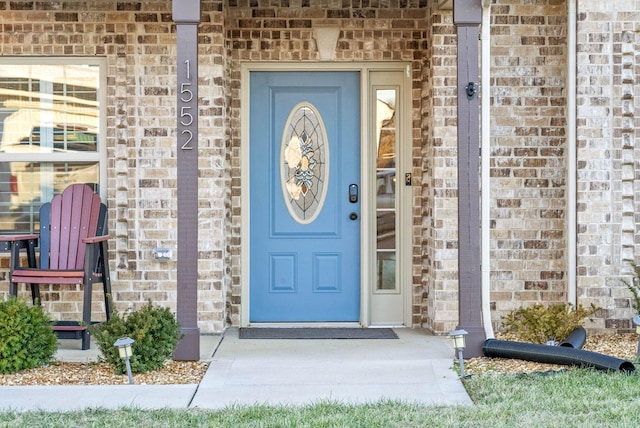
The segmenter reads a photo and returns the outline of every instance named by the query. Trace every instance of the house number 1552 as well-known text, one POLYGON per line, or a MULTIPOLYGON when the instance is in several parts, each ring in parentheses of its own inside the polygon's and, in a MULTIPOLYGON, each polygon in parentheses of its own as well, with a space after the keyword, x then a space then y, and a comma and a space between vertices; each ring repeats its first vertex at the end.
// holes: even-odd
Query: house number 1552
POLYGON ((180 118, 179 122, 181 130, 181 135, 186 136, 184 141, 181 145, 181 150, 192 150, 193 133, 188 127, 193 124, 194 120, 192 112, 192 107, 190 104, 194 97, 191 88, 192 84, 191 79, 190 64, 190 60, 184 60, 186 71, 186 81, 180 83, 179 88, 180 88, 179 105, 180 118))

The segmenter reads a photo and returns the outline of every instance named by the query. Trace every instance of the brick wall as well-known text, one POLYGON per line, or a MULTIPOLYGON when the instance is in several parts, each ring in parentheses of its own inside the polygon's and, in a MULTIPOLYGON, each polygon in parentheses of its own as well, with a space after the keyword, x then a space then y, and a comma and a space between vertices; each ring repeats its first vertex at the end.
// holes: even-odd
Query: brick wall
POLYGON ((552 0, 522 3, 506 0, 496 0, 492 6, 491 31, 491 206, 491 304, 494 322, 510 310, 538 302, 552 303, 565 302, 567 297, 566 270, 566 178, 565 174, 566 154, 566 121, 567 107, 566 92, 567 21, 565 1, 552 0))
POLYGON ((421 257, 422 293, 416 295, 416 300, 423 308, 422 324, 434 331, 443 332, 453 331, 458 322, 457 205, 457 56, 457 38, 451 10, 433 14, 430 20, 432 43, 429 47, 424 72, 422 99, 423 132, 421 154, 423 169, 421 236, 422 248, 421 257))
POLYGON ((630 319, 635 313, 630 307, 630 294, 621 281, 622 276, 629 278, 631 260, 638 262, 638 220, 640 188, 638 181, 638 121, 636 109, 640 87, 638 83, 640 42, 640 1, 619 1, 614 10, 601 1, 580 2, 578 13, 578 97, 578 165, 578 239, 577 252, 578 298, 586 304, 594 303, 604 309, 602 316, 593 323, 594 330, 623 331, 632 328, 630 319))

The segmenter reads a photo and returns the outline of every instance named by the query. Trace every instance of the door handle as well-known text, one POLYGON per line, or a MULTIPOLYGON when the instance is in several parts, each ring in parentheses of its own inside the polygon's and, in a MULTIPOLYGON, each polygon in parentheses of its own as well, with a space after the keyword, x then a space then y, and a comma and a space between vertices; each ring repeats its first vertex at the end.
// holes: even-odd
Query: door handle
POLYGON ((349 201, 351 203, 357 203, 358 201, 358 185, 356 184, 350 184, 348 189, 349 201))

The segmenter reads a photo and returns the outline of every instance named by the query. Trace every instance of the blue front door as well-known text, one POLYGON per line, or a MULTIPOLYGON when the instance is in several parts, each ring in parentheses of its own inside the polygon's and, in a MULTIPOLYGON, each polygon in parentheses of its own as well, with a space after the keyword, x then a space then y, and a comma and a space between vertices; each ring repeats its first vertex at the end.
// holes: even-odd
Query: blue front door
POLYGON ((341 322, 358 321, 360 316, 360 78, 358 72, 250 72, 250 322, 341 322))

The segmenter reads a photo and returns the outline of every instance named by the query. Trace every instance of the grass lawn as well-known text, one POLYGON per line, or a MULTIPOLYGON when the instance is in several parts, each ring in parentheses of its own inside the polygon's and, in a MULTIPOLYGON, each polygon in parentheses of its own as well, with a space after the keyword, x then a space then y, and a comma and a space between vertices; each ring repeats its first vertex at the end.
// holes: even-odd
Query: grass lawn
POLYGON ((231 407, 221 411, 177 410, 145 411, 134 409, 114 411, 95 409, 72 413, 29 412, 25 413, 0 413, 0 426, 39 427, 122 427, 126 426, 149 427, 401 427, 603 427, 636 427, 640 425, 640 382, 637 374, 610 373, 578 369, 549 375, 506 375, 484 374, 464 380, 467 390, 476 404, 472 406, 431 407, 395 402, 381 402, 376 404, 353 406, 331 402, 323 402, 304 407, 273 407, 265 406, 231 407))

